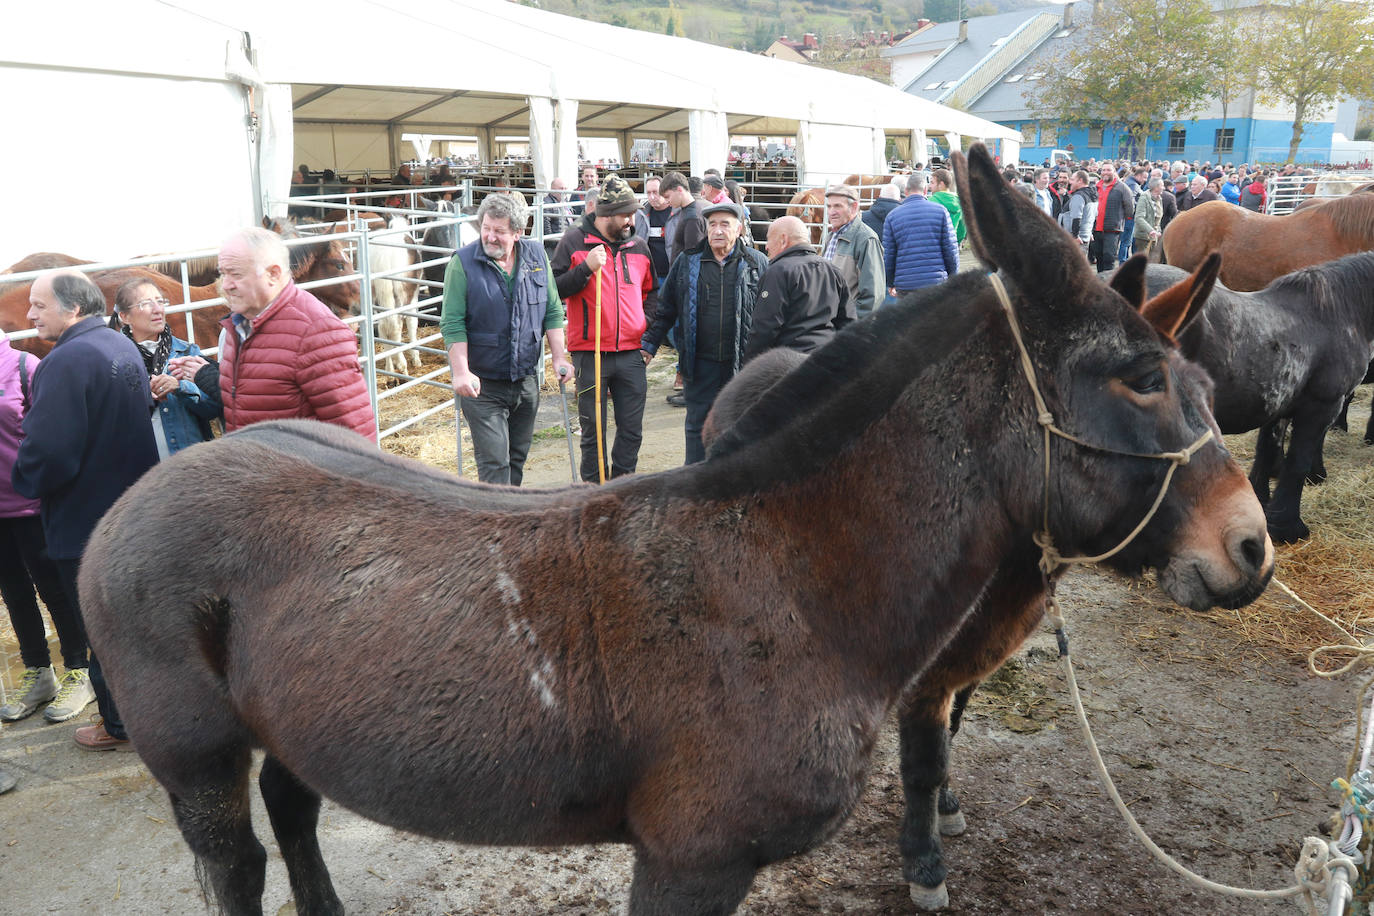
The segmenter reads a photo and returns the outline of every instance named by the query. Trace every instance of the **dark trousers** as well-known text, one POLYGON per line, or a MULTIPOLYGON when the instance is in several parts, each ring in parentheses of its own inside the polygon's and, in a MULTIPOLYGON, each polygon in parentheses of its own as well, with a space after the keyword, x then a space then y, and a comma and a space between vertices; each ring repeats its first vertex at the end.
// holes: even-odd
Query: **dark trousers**
POLYGON ((701 435, 704 422, 717 395, 735 374, 733 364, 697 358, 693 362, 690 378, 685 378, 683 392, 686 404, 686 415, 684 423, 685 441, 685 463, 690 464, 705 460, 705 449, 701 435))
POLYGON ((1121 232, 1117 231, 1110 232, 1094 230, 1089 247, 1089 259, 1096 262, 1096 272, 1103 273, 1114 270, 1117 262, 1116 258, 1120 241, 1121 232))
POLYGON ((539 386, 536 376, 531 375, 516 381, 481 378, 479 396, 461 398, 461 410, 471 434, 477 466, 478 478, 481 482, 519 486, 523 478, 523 468, 530 448, 539 402, 539 386))
MULTIPOLYGON (((99 711, 103 719, 106 730, 112 737, 123 740, 128 737, 118 713, 113 697, 105 680, 96 653, 92 650, 89 655, 89 674, 96 697, 99 711)), ((54 559, 61 582, 71 606, 76 609, 79 618, 80 606, 77 582, 80 560, 81 559, 54 559)))
POLYGON ((47 554, 40 516, 0 518, 0 596, 6 605, 17 639, 24 666, 30 668, 45 667, 52 663, 45 635, 43 620, 35 596, 35 587, 47 607, 59 639, 64 668, 87 668, 88 645, 76 605, 69 602, 56 565, 47 554))
MULTIPOLYGON (((635 472, 642 439, 642 427, 647 388, 646 368, 638 349, 616 352, 601 352, 601 398, 600 409, 603 431, 607 430, 606 421, 606 405, 608 397, 614 409, 615 439, 606 457, 610 461, 605 475, 608 479, 635 472)), ((581 452, 580 475, 583 481, 598 483, 594 383, 595 377, 595 353, 588 351, 575 351, 571 354, 576 374, 579 419, 581 430, 581 452)))

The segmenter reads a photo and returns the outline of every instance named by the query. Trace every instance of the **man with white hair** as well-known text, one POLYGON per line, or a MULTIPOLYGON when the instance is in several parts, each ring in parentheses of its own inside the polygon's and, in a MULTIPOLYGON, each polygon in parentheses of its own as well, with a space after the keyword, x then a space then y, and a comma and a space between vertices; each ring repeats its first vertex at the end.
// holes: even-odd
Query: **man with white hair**
MULTIPOLYGON (((272 419, 309 418, 335 423, 377 441, 377 428, 366 385, 359 368, 357 342, 353 331, 314 296, 294 284, 289 265, 289 251, 280 236, 259 227, 234 232, 222 245, 219 256, 220 285, 231 313, 222 323, 220 338, 220 383, 226 431, 231 432, 251 423, 272 419)), ((199 365, 183 367, 193 374, 199 365)))
POLYGON ((22 496, 41 500, 41 515, 48 553, 56 565, 64 592, 79 621, 75 628, 56 617, 67 671, 58 682, 59 690, 44 714, 49 722, 61 722, 75 717, 95 698, 104 721, 77 729, 73 737, 82 748, 107 751, 130 743, 93 653, 89 659, 80 617, 77 573, 86 542, 99 519, 132 484, 159 460, 150 421, 154 401, 142 355, 131 339, 106 326, 106 299, 92 281, 79 272, 67 270, 41 275, 31 287, 29 317, 41 339, 53 343, 52 353, 41 361, 32 379, 32 402, 23 424, 25 436, 18 449, 12 474, 13 489, 22 496))
POLYGON ((547 340, 556 374, 562 379, 571 378, 574 369, 565 352, 564 311, 543 246, 523 237, 527 213, 510 195, 497 193, 484 198, 478 212, 479 239, 457 250, 445 272, 440 326, 451 365, 452 385, 471 433, 480 482, 520 486, 539 407, 538 371, 542 364, 541 338, 547 340))
POLYGON ((810 229, 796 216, 783 216, 770 225, 767 237, 768 269, 763 277, 752 318, 752 325, 744 351, 744 359, 749 360, 769 349, 782 346, 806 354, 826 343, 838 329, 854 320, 855 312, 844 277, 832 263, 816 255, 810 245, 810 229))
POLYGON ((876 235, 881 240, 885 219, 900 203, 903 197, 907 176, 899 175, 893 177, 891 181, 880 189, 878 198, 873 203, 868 210, 863 213, 862 220, 876 235))
POLYGON ((900 297, 911 291, 943 282, 958 271, 959 263, 957 242, 951 219, 944 207, 926 198, 928 179, 925 173, 917 172, 908 179, 906 200, 885 220, 883 239, 885 271, 890 294, 900 297))
POLYGON ((858 318, 865 317, 885 301, 884 272, 881 239, 860 219, 859 192, 854 186, 842 184, 830 187, 825 194, 827 226, 821 242, 821 256, 834 265, 845 279, 850 301, 858 318))

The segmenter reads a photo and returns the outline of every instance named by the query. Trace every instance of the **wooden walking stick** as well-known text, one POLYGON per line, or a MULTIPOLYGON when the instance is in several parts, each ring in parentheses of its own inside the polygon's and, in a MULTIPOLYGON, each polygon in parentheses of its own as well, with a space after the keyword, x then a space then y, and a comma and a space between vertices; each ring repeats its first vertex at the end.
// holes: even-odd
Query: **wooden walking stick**
POLYGON ((601 381, 601 335, 602 289, 601 280, 602 270, 598 269, 593 276, 595 287, 595 302, 594 369, 595 377, 594 381, 595 425, 599 483, 604 484, 606 479, 604 449, 603 411, 601 381))

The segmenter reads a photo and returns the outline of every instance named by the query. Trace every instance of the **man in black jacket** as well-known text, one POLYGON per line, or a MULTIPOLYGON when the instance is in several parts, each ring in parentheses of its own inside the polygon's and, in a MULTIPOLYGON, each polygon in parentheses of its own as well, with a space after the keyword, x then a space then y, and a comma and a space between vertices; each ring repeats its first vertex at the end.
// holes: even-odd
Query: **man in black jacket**
POLYGON ((832 263, 821 258, 811 249, 809 229, 797 217, 783 216, 769 227, 766 246, 771 262, 762 282, 744 355, 746 361, 771 348, 783 346, 806 354, 827 342, 837 330, 857 317, 844 277, 832 263))
MULTIPOLYGON (((31 287, 29 317, 41 338, 54 343, 51 354, 42 360, 32 379, 32 403, 23 423, 25 437, 18 450, 12 476, 15 491, 24 496, 39 499, 48 552, 55 563, 71 606, 79 611, 77 572, 87 539, 103 513, 159 459, 150 420, 154 402, 142 356, 133 341, 105 325, 105 297, 90 279, 74 270, 41 275, 31 287)), ((61 680, 59 693, 44 713, 49 722, 74 718, 93 698, 98 701, 103 723, 77 729, 74 736, 79 746, 101 751, 129 743, 94 654, 89 669, 70 668, 61 680)))

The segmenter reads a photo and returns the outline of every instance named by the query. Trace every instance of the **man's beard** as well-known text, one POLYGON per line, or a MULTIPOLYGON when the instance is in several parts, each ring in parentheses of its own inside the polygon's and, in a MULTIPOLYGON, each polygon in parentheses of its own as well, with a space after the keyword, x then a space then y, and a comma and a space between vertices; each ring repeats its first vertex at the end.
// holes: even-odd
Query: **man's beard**
POLYGON ((499 245, 491 245, 483 244, 483 252, 491 259, 497 261, 501 261, 505 260, 507 251, 499 245))

